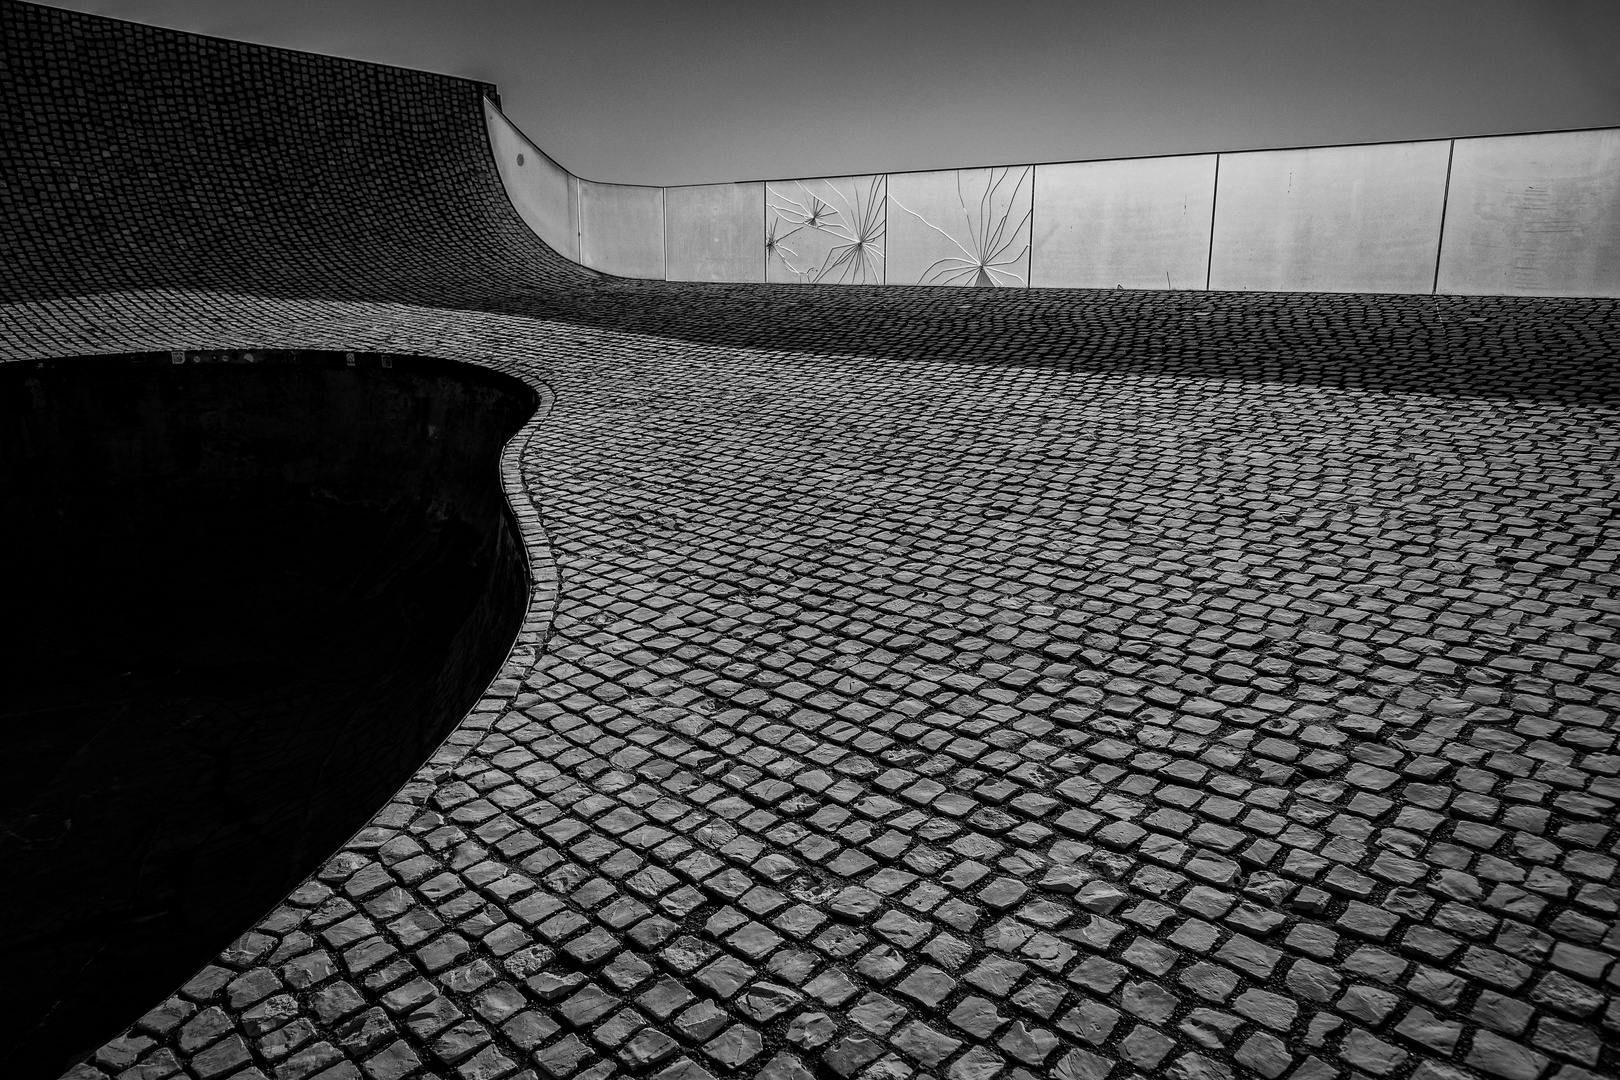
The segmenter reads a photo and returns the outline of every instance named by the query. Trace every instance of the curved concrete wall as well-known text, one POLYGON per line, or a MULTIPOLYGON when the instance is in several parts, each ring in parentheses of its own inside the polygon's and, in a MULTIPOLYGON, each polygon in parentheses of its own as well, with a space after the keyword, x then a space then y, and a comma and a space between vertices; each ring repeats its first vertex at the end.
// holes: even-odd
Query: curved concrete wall
POLYGON ((500 176, 516 210, 532 231, 557 252, 575 261, 580 261, 580 225, 578 215, 578 180, 532 143, 522 132, 509 122, 490 99, 485 98, 483 104, 492 148, 500 176))
POLYGON ((524 221, 555 250, 607 274, 670 280, 1035 287, 1620 296, 1620 129, 1231 153, 661 188, 598 184, 574 179, 537 149, 492 105, 486 114, 503 181, 524 221))

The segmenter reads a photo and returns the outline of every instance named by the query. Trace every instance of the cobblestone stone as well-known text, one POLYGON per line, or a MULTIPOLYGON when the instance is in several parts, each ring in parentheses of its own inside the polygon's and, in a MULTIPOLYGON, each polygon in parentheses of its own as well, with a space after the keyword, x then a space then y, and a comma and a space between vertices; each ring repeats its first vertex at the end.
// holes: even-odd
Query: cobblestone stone
MULTIPOLYGON (((408 349, 497 367, 546 390, 550 404, 507 448, 504 481, 531 547, 536 598, 510 660, 480 703, 366 832, 80 1073, 308 1076, 353 1067, 371 1078, 808 1075, 1133 1077, 1585 1078, 1620 1071, 1616 997, 1617 577, 1616 305, 1594 300, 832 289, 616 282, 565 265, 523 231, 487 162, 477 85, 425 76, 409 84, 442 117, 430 137, 401 122, 354 145, 416 155, 408 181, 358 177, 348 186, 402 205, 396 231, 355 232, 349 190, 323 186, 325 236, 269 186, 246 189, 256 213, 194 249, 165 246, 201 227, 194 218, 128 218, 144 242, 81 236, 82 204, 45 190, 67 165, 28 162, 18 193, 47 205, 34 225, 10 219, 0 353, 12 360, 124 350, 360 349, 359 364, 408 349)), ((75 175, 128 217, 171 202, 85 162, 75 175)), ((7 9, 10 52, 26 52, 88 17, 7 9)), ((293 63, 256 46, 212 45, 175 69, 206 84, 224 62, 293 63)), ((234 152, 180 144, 165 149, 222 176, 240 172, 234 152)), ((333 61, 318 80, 377 79, 374 68, 333 61)), ((28 115, 93 107, 29 99, 5 90, 28 115)), ((179 48, 192 38, 135 28, 139 41, 179 48)))

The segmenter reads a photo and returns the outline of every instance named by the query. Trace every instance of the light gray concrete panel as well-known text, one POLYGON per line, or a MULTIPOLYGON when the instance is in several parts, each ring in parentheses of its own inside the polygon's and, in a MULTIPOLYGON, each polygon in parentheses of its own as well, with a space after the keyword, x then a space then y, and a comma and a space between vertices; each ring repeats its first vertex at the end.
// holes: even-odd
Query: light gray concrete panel
POLYGON ((1254 290, 1427 293, 1432 290, 1445 194, 1448 141, 1222 154, 1219 161, 1209 288, 1254 290))
POLYGON ((889 175, 887 184, 886 283, 893 284, 1027 286, 1034 166, 1018 166, 889 175))
POLYGON ((579 261, 579 238, 577 203, 573 197, 572 176, 538 149, 486 98, 484 104, 486 123, 499 174, 509 198, 522 219, 549 247, 572 260, 579 261))
POLYGON ((669 280, 763 282, 765 261, 764 184, 759 182, 739 183, 665 188, 666 242, 666 275, 669 280))
POLYGON ((827 179, 774 181, 766 186, 766 226, 767 278, 773 282, 883 284, 885 279, 885 179, 881 174, 827 179))
POLYGON ((1159 289, 1203 289, 1206 280, 1216 161, 1216 155, 1040 165, 1035 170, 1031 284, 1044 287, 1159 289))
POLYGON ((1620 129, 1456 140, 1440 260, 1439 293, 1620 297, 1620 129))
POLYGON ((603 184, 578 179, 581 263, 593 269, 625 277, 660 279, 664 277, 664 189, 656 187, 603 184))

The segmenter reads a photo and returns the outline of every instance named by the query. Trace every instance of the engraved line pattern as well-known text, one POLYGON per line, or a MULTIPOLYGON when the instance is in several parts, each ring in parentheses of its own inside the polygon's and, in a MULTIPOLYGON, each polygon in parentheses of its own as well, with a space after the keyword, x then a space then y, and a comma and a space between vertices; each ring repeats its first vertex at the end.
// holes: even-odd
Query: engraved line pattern
POLYGON ((771 215, 765 244, 768 258, 774 254, 793 278, 807 283, 880 284, 884 282, 885 178, 879 175, 846 180, 849 190, 841 190, 838 181, 794 181, 786 190, 768 187, 771 215), (824 252, 816 250, 830 243, 824 252))
POLYGON ((1033 177, 1033 166, 1019 169, 1009 189, 1007 185, 1015 170, 1005 167, 989 169, 985 189, 974 205, 962 182, 967 169, 956 173, 957 195, 964 233, 958 237, 902 203, 891 193, 887 200, 951 242, 961 252, 961 256, 948 256, 931 263, 918 280, 917 284, 991 286, 1026 285, 1025 277, 1013 270, 1029 253, 1029 228, 1032 218, 1033 205, 1009 228, 1021 190, 1033 177), (1022 246, 1013 250, 1022 238, 1022 246))

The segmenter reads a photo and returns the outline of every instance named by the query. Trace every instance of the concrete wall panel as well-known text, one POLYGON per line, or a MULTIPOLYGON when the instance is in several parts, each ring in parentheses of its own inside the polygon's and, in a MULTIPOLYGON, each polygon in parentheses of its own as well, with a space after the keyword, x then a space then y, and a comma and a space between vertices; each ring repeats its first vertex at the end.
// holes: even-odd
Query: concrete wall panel
POLYGON ((581 262, 590 268, 618 276, 660 279, 664 277, 664 188, 603 184, 578 179, 581 262))
POLYGON ((1449 142, 1432 142, 1222 154, 1219 163, 1209 288, 1220 289, 1425 293, 1432 291, 1444 201, 1449 142))
POLYGON ((773 282, 857 284, 882 284, 885 280, 886 185, 882 174, 853 177, 772 182, 766 186, 766 226, 767 278, 773 282))
POLYGON ((486 123, 498 171, 509 197, 521 218, 552 249, 574 261, 579 261, 579 237, 577 205, 573 197, 573 177, 536 147, 486 98, 484 104, 486 123))
POLYGON ((553 250, 595 269, 624 276, 681 280, 1183 289, 1620 296, 1620 129, 1463 139, 1368 145, 667 188, 600 184, 579 180, 545 155, 486 99, 486 125, 501 180, 519 215, 553 250))
POLYGON ((1043 287, 1162 289, 1202 289, 1206 283, 1216 163, 1216 155, 1040 165, 1035 168, 1031 285, 1043 287))
POLYGON ((886 282, 890 284, 1028 286, 1030 235, 1034 166, 1019 166, 889 175, 887 183, 886 282))
POLYGON ((665 188, 666 254, 666 276, 669 280, 755 282, 763 281, 765 260, 764 184, 756 182, 665 188))
POLYGON ((1620 297, 1620 130, 1605 130, 1456 140, 1440 260, 1439 293, 1620 297))

